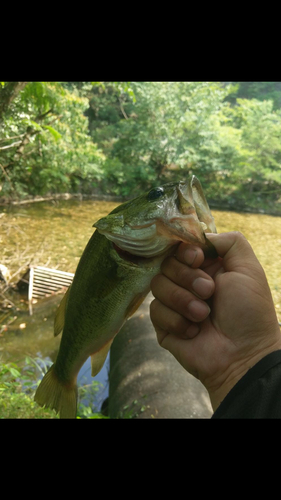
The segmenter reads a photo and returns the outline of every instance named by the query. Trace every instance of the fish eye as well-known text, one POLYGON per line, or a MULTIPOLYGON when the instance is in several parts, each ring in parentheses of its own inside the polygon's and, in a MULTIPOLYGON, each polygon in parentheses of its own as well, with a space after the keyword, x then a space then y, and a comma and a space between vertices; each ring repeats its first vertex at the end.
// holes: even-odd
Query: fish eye
POLYGON ((164 194, 164 188, 162 187, 157 187, 159 188, 154 188, 150 190, 147 196, 147 198, 149 201, 154 200, 160 197, 164 194))

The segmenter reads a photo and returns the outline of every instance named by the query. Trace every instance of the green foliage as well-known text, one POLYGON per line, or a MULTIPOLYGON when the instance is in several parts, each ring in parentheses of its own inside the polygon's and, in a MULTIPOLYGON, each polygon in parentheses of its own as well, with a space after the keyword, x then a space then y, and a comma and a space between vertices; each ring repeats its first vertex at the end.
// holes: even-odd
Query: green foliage
POLYGON ((233 178, 237 184, 241 198, 247 199, 253 199, 253 203, 263 200, 263 204, 269 201, 267 195, 270 194, 271 201, 278 201, 281 181, 281 110, 273 111, 273 105, 272 101, 261 101, 254 99, 237 99, 237 105, 230 110, 232 116, 233 124, 239 130, 240 136, 240 162, 237 168, 233 174, 233 178))
POLYGON ((62 135, 52 127, 48 125, 43 125, 42 127, 48 130, 49 130, 49 131, 52 135, 56 141, 60 139, 61 139, 62 135))
POLYGON ((137 400, 133 400, 130 404, 124 406, 117 416, 118 419, 134 419, 138 417, 140 413, 142 413, 147 410, 150 406, 144 405, 139 401, 137 400))
MULTIPOLYGON (((136 98, 135 104, 128 97, 121 109, 116 95, 110 85, 91 100, 89 112, 90 128, 94 141, 100 145, 108 159, 105 169, 111 181, 116 181, 116 191, 123 195, 123 178, 137 192, 158 181, 177 177, 182 169, 190 171, 219 169, 221 146, 217 138, 217 130, 220 126, 220 110, 224 105, 222 101, 228 92, 217 83, 175 82, 143 82, 131 84, 136 98)), ((226 142, 224 135, 221 142, 226 142)))
POLYGON ((90 384, 85 384, 85 381, 80 381, 80 384, 78 388, 78 401, 79 401, 77 413, 77 418, 81 419, 85 418, 90 419, 95 419, 108 418, 103 415, 97 411, 96 406, 96 397, 98 392, 103 386, 101 383, 93 380, 90 384))
POLYGON ((29 393, 23 390, 24 384, 27 391, 30 383, 30 373, 22 374, 20 368, 14 363, 0 363, 0 419, 13 418, 57 418, 54 412, 50 410, 40 408, 33 400, 29 393))
POLYGON ((87 105, 87 99, 67 90, 63 85, 56 82, 29 82, 11 105, 0 126, 0 160, 2 175, 2 197, 12 197, 70 191, 92 191, 101 178, 104 156, 93 143, 88 134, 88 122, 83 113, 87 105))
POLYGON ((232 92, 227 98, 230 102, 235 103, 237 98, 255 99, 263 101, 264 100, 273 100, 273 109, 277 109, 281 107, 281 81, 277 82, 229 82, 237 84, 233 88, 232 92))
MULTIPOLYGON (((24 367, 20 368, 16 363, 4 363, 0 362, 0 419, 13 418, 59 418, 53 410, 39 407, 34 401, 34 395, 42 377, 46 372, 50 364, 43 361, 39 358, 35 358, 26 357, 24 367)), ((78 392, 79 401, 77 415, 77 419, 86 418, 107 418, 95 410, 95 397, 100 385, 98 382, 93 381, 90 385, 79 385, 78 392), (87 404, 84 403, 85 399, 87 399, 87 404)))
POLYGON ((88 113, 90 130, 94 141, 100 146, 107 158, 104 165, 103 190, 105 185, 114 193, 133 196, 154 184, 178 179, 192 173, 198 175, 209 199, 224 204, 240 208, 248 205, 254 208, 268 205, 270 199, 278 203, 281 166, 280 155, 281 123, 280 110, 275 111, 271 101, 260 101, 256 99, 237 99, 234 106, 226 99, 238 91, 239 85, 223 85, 217 82, 131 82, 136 99, 135 103, 127 96, 121 107, 120 100, 111 84, 107 84, 95 94, 91 101, 88 113))
POLYGON ((131 197, 156 184, 183 178, 192 173, 199 176, 208 198, 219 203, 241 208, 248 205, 253 208, 275 206, 280 208, 281 158, 281 82, 27 82, 2 82, 0 89, 0 151, 0 196, 8 199, 30 195, 65 192, 93 193, 100 192, 131 197))

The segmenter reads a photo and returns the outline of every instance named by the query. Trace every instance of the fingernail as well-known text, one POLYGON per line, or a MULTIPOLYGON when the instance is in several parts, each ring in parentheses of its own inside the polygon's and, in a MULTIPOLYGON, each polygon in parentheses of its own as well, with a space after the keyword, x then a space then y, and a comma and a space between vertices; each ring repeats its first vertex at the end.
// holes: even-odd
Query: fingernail
POLYGON ((203 297, 208 297, 213 289, 213 282, 207 279, 200 277, 196 279, 195 279, 192 285, 193 290, 199 295, 203 297))
POLYGON ((197 301, 191 301, 188 306, 188 309, 190 313, 194 319, 199 321, 205 319, 208 315, 210 313, 210 309, 208 305, 206 303, 197 301))
POLYGON ((191 266, 196 258, 197 252, 196 250, 192 248, 189 248, 185 251, 184 258, 187 264, 191 266))

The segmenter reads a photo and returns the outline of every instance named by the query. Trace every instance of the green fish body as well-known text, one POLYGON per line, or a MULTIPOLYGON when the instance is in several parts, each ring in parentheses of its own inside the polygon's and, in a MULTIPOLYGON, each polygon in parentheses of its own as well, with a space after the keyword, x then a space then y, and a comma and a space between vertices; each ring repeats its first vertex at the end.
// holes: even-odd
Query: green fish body
POLYGON ((92 363, 92 376, 96 375, 102 367, 112 342, 125 320, 135 312, 150 290, 150 283, 153 277, 160 272, 161 264, 166 257, 174 253, 177 246, 182 241, 198 245, 211 254, 215 250, 205 236, 204 231, 216 232, 215 224, 198 179, 193 175, 186 183, 168 183, 119 206, 108 215, 95 223, 96 230, 86 246, 79 263, 72 284, 63 299, 56 314, 54 334, 58 335, 62 330, 62 337, 57 359, 42 380, 35 394, 35 399, 40 405, 52 408, 60 413, 61 418, 75 418, 77 407, 77 374, 90 355, 92 363))

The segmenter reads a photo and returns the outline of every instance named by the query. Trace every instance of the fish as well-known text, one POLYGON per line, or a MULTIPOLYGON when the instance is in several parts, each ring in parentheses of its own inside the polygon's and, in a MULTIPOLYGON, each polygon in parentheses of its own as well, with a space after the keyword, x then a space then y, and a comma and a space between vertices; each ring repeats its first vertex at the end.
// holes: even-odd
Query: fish
POLYGON ((153 188, 141 195, 116 207, 113 211, 93 224, 95 231, 89 241, 80 259, 72 283, 63 298, 55 315, 54 336, 62 334, 58 355, 55 362, 44 376, 35 394, 35 400, 40 406, 52 408, 63 418, 76 418, 77 410, 77 375, 87 358, 91 356, 91 373, 93 377, 101 370, 113 340, 126 320, 134 314, 150 290, 150 283, 153 277, 160 272, 161 264, 166 257, 174 254, 178 245, 183 242, 200 246, 207 256, 217 257, 216 249, 206 237, 205 232, 216 232, 216 226, 199 180, 196 176, 192 175, 185 181, 164 184, 153 188))

